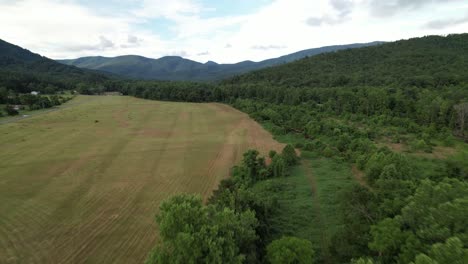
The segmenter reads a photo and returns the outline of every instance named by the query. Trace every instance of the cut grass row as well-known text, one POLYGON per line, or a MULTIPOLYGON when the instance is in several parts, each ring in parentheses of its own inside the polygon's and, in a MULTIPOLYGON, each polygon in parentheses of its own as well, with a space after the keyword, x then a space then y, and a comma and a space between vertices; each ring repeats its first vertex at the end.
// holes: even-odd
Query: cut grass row
POLYGON ((0 263, 142 263, 149 251, 156 243, 157 233, 154 217, 162 200, 177 193, 198 193, 207 198, 221 179, 227 176, 231 167, 240 160, 243 152, 250 148, 280 150, 282 145, 273 140, 271 136, 245 114, 224 105, 157 102, 127 97, 101 96, 80 96, 70 102, 67 108, 0 126, 0 255, 0 263))

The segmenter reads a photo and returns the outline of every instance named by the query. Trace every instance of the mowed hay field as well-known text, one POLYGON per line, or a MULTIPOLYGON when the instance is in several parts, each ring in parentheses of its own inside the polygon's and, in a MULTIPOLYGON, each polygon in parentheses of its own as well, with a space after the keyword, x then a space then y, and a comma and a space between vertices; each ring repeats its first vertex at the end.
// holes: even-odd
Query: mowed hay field
POLYGON ((266 155, 270 149, 281 150, 282 145, 273 140, 270 134, 246 115, 228 106, 220 104, 194 104, 151 101, 122 96, 79 96, 67 104, 64 109, 33 117, 14 123, 0 125, 0 263, 142 263, 157 240, 157 229, 154 218, 161 200, 178 193, 200 193, 206 200, 221 179, 228 177, 230 168, 241 160, 243 152, 250 148, 256 148, 266 155))

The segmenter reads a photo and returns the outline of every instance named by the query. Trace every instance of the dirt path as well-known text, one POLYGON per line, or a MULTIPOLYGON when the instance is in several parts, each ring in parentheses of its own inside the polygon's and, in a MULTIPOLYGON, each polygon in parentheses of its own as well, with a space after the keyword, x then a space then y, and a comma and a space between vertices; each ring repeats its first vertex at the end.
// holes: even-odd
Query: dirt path
POLYGON ((310 185, 312 193, 314 210, 315 210, 317 217, 318 223, 316 223, 320 226, 321 234, 321 246, 323 257, 325 263, 331 263, 330 256, 328 250, 328 245, 330 240, 321 211, 320 199, 319 199, 317 191, 317 183, 313 172, 311 166, 312 166, 311 162, 307 160, 302 160, 302 164, 310 185))
POLYGON ((352 173, 354 177, 354 178, 360 185, 364 187, 369 188, 369 185, 368 187, 367 183, 364 178, 364 172, 358 169, 356 165, 354 163, 352 166, 352 173))

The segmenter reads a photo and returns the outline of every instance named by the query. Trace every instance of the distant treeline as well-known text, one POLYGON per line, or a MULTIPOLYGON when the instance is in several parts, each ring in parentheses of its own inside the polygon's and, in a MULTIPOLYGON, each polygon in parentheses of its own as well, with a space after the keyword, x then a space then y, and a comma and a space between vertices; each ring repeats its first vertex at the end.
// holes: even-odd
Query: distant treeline
MULTIPOLYGON (((291 118, 297 122, 285 128, 297 131, 304 131, 308 118, 301 116, 303 111, 298 109, 308 109, 318 113, 326 113, 334 115, 357 115, 363 117, 379 116, 386 122, 391 122, 402 126, 411 129, 418 125, 428 126, 438 131, 446 129, 461 131, 461 124, 456 106, 464 103, 468 95, 468 90, 465 85, 447 86, 437 88, 401 87, 342 87, 320 88, 302 88, 290 89, 286 88, 250 85, 214 85, 199 83, 152 82, 136 82, 122 85, 118 90, 125 94, 147 99, 158 100, 196 102, 223 102, 231 104, 240 99, 247 99, 274 105, 295 106, 287 111, 296 111, 298 116, 291 118)), ((275 113, 271 118, 275 124, 284 121, 276 118, 275 113)), ((285 112, 281 111, 280 115, 285 112)))
POLYGON ((72 99, 73 97, 68 95, 64 96, 60 95, 44 95, 22 94, 11 94, 5 89, 0 87, 0 104, 6 104, 0 111, 0 116, 4 115, 3 114, 3 110, 8 115, 15 115, 19 114, 19 110, 35 110, 49 108, 60 105, 72 99))

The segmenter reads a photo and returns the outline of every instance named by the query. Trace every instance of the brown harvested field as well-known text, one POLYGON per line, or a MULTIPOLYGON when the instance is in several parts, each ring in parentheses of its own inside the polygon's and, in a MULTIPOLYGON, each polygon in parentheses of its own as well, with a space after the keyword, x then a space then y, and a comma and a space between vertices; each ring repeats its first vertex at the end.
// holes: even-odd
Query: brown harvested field
POLYGON ((244 151, 250 148, 259 149, 264 155, 271 149, 280 150, 282 145, 273 140, 270 134, 246 115, 228 106, 220 104, 199 104, 158 102, 118 96, 80 96, 69 103, 70 107, 13 123, 0 125, 0 263, 142 263, 157 240, 157 230, 153 219, 160 202, 167 197, 181 192, 198 193, 207 198, 221 179, 227 177, 230 167, 239 162, 244 151))

